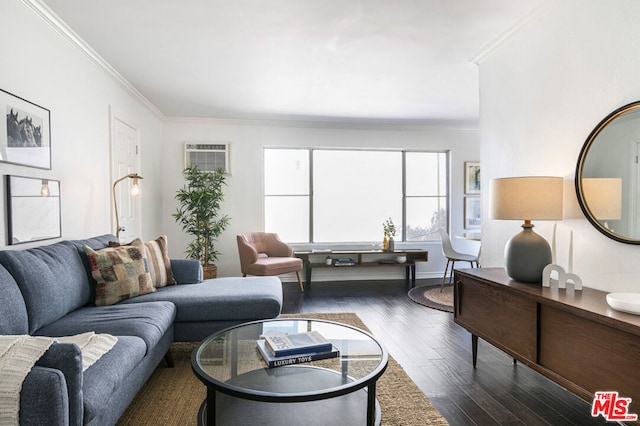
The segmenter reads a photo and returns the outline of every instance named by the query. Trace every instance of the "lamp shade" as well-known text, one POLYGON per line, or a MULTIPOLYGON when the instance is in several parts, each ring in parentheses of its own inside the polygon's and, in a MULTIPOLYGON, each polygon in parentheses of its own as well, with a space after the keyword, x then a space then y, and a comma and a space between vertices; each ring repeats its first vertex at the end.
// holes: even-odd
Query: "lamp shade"
POLYGON ((528 176, 530 177, 514 177, 493 179, 490 186, 491 200, 490 217, 494 219, 511 220, 562 220, 563 192, 563 178, 557 177, 528 176))
POLYGON ((584 199, 589 209, 596 220, 619 220, 622 216, 622 180, 619 178, 582 178, 582 186, 584 195, 584 199))

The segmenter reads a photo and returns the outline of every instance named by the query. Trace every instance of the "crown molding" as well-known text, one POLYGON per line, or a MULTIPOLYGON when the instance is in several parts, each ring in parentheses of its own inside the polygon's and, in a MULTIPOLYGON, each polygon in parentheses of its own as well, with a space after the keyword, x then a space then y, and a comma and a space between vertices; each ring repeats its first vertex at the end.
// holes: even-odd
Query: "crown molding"
POLYGON ((218 125, 247 126, 266 126, 302 128, 337 129, 372 130, 401 130, 405 131, 414 130, 445 130, 465 132, 477 132, 479 128, 478 120, 375 120, 371 119, 365 120, 349 120, 325 119, 319 118, 315 119, 307 117, 295 119, 290 117, 256 118, 205 117, 189 117, 167 116, 164 123, 179 124, 218 125))
POLYGON ((479 65, 511 41, 534 21, 538 19, 542 14, 558 4, 557 0, 546 0, 536 7, 524 17, 494 39, 486 44, 478 51, 467 60, 470 62, 479 65))
POLYGON ((138 100, 160 119, 164 121, 166 116, 104 59, 44 3, 40 0, 20 0, 29 8, 63 38, 67 41, 79 51, 95 65, 102 70, 123 89, 130 95, 138 100))

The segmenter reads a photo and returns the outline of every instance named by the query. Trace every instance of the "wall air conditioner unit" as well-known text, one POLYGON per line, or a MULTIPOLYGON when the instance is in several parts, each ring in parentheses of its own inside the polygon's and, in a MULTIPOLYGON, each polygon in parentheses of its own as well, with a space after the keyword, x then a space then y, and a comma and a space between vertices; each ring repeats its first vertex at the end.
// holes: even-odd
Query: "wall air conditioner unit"
POLYGON ((230 174, 229 149, 230 143, 197 143, 185 142, 185 168, 191 166, 195 166, 201 170, 211 172, 215 171, 217 168, 221 168, 228 174, 230 174))

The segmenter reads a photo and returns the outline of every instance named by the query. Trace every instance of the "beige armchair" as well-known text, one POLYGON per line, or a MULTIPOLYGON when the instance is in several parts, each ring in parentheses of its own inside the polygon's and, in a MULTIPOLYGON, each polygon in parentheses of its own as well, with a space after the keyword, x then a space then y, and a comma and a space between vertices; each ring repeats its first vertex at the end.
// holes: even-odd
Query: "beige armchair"
POLYGON ((303 265, 302 259, 293 257, 293 251, 287 244, 280 240, 277 234, 273 233, 256 232, 237 235, 237 239, 241 268, 243 276, 251 275, 262 276, 273 276, 296 271, 297 279, 302 293, 304 290, 300 275, 303 265))

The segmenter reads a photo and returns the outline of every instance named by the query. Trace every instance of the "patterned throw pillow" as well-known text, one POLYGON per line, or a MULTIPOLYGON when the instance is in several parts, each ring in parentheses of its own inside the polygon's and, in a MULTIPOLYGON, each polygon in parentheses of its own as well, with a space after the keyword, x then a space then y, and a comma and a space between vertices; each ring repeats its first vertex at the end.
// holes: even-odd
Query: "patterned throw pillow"
POLYGON ((162 235, 155 240, 145 242, 146 257, 153 284, 157 288, 163 287, 169 285, 173 285, 177 284, 174 278, 171 267, 168 251, 167 239, 166 235, 162 235))
POLYGON ((84 246, 84 250, 87 255, 92 275, 96 282, 95 306, 105 306, 114 304, 122 300, 157 291, 153 285, 144 255, 145 249, 142 240, 131 242, 132 245, 117 247, 111 247, 95 251, 88 246, 84 246))

